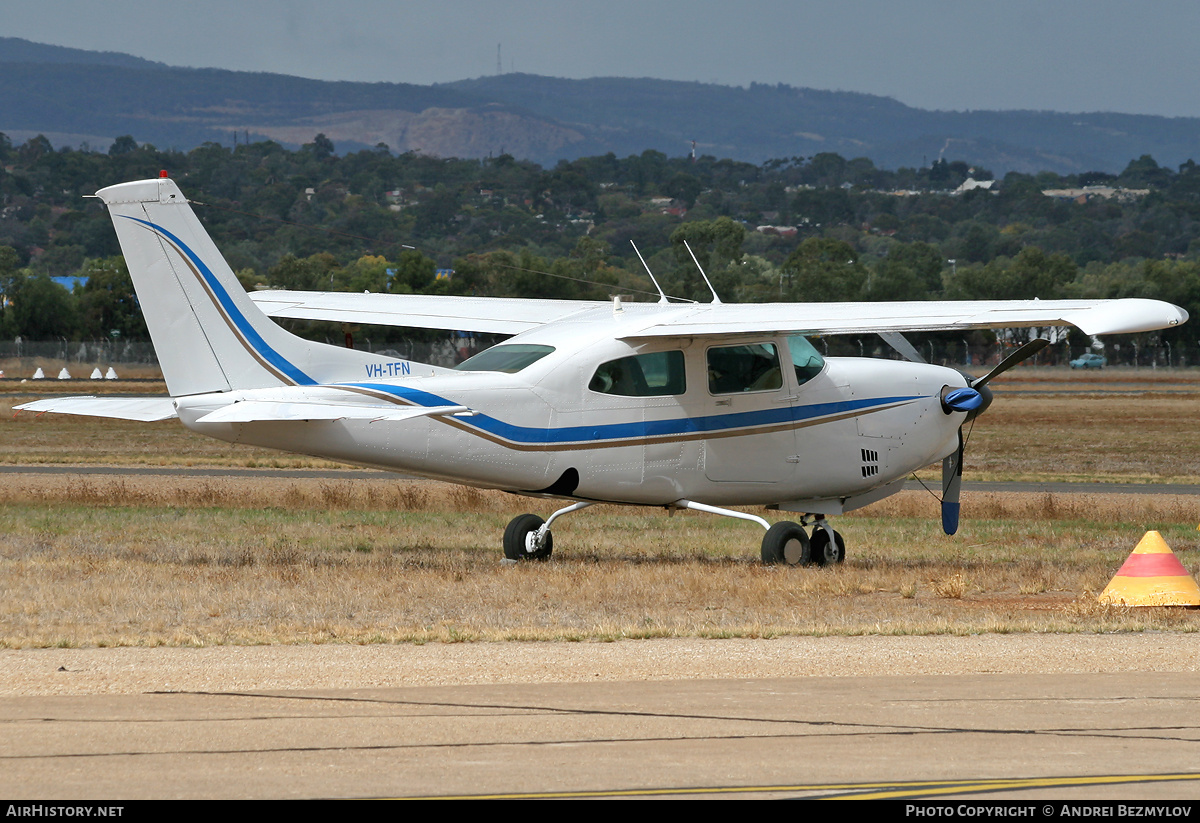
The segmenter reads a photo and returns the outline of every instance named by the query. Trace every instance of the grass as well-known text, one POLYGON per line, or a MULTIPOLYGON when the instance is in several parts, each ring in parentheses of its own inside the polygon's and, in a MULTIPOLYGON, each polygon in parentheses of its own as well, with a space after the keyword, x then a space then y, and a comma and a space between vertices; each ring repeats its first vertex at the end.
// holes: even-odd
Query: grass
MULTIPOLYGON (((554 503, 439 484, 387 479, 363 481, 173 477, 100 477, 0 474, 0 648, 306 643, 401 643, 523 640, 608 641, 626 638, 1028 632, 1195 631, 1200 615, 1192 610, 1101 606, 1094 599, 1147 529, 1158 529, 1189 570, 1195 571, 1200 547, 1196 500, 1186 496, 964 494, 964 526, 955 538, 939 533, 936 501, 926 493, 904 493, 835 521, 848 542, 848 562, 831 569, 770 569, 757 563, 760 530, 746 523, 697 514, 598 506, 555 523, 555 557, 546 564, 503 565, 499 543, 506 521, 523 510, 548 515, 554 503)), ((1117 373, 1040 375, 1017 369, 970 437, 967 480, 1009 475, 1042 479, 1194 478, 1200 447, 1192 429, 1200 375, 1155 373, 1140 396, 1103 394, 1105 387, 1130 384, 1117 373), (1067 382, 1071 394, 1018 394, 1022 387, 1067 382)), ((0 417, 6 462, 100 463, 166 465, 325 465, 315 461, 203 440, 171 422, 146 426, 63 416, 0 417)))
POLYGON ((66 646, 444 642, 519 640, 607 641, 628 638, 817 635, 1194 630, 1197 615, 1189 610, 1103 608, 1093 600, 1147 528, 1159 528, 1186 565, 1192 565, 1200 542, 1191 523, 1191 499, 1151 497, 1135 512, 1122 512, 1105 499, 1061 499, 1045 495, 976 495, 965 498, 967 510, 979 512, 955 539, 939 534, 931 500, 910 492, 838 521, 849 542, 849 560, 837 569, 764 568, 757 561, 758 530, 746 524, 688 513, 668 518, 660 512, 601 506, 556 523, 556 555, 548 564, 501 564, 498 539, 509 517, 522 506, 545 514, 550 506, 497 493, 402 481, 355 483, 281 480, 279 489, 259 488, 259 481, 141 480, 0 489, 0 646, 14 648, 66 646))

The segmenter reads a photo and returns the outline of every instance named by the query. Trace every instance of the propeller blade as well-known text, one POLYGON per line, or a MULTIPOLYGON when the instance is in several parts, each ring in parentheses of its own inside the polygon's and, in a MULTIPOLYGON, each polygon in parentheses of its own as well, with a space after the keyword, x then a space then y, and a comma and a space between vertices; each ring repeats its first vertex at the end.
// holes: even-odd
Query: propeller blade
POLYGON ((1005 358, 995 367, 982 377, 972 381, 972 387, 979 388, 986 385, 989 381, 1045 348, 1051 342, 1043 338, 1036 338, 1020 347, 1005 358))
POLYGON ((959 502, 964 454, 964 441, 960 428, 959 435, 959 445, 955 452, 943 459, 943 490, 941 506, 942 526, 945 534, 952 535, 957 532, 959 523, 960 504, 959 502))
MULTIPOLYGON (((992 391, 986 387, 989 381, 1045 348, 1050 341, 1043 338, 1037 338, 1021 346, 1001 361, 997 366, 980 378, 967 378, 970 386, 945 392, 942 398, 943 407, 948 411, 966 412, 969 421, 988 408, 992 399, 992 391)), ((941 511, 943 531, 948 535, 953 535, 958 531, 960 512, 960 495, 965 445, 961 426, 958 433, 958 449, 943 459, 943 470, 941 511)))

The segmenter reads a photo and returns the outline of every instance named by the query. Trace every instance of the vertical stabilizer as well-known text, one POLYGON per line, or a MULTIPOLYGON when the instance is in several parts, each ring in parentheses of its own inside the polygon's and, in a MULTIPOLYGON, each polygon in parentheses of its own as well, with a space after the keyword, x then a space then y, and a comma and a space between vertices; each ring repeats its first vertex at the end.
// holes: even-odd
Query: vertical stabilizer
POLYGON ((177 396, 233 390, 322 383, 362 377, 364 364, 390 359, 301 339, 280 328, 255 307, 173 180, 164 177, 116 185, 97 192, 97 196, 108 206, 170 394, 177 396))

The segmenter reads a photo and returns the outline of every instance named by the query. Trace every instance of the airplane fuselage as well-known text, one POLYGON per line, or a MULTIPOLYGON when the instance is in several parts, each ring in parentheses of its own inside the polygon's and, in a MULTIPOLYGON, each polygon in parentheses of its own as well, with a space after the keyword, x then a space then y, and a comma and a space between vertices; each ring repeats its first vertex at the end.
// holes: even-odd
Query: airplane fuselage
POLYGON ((916 363, 860 358, 819 358, 813 349, 806 371, 797 365, 799 344, 784 335, 760 335, 713 342, 685 338, 642 341, 616 338, 606 322, 559 324, 513 338, 509 344, 550 351, 516 372, 431 370, 418 364, 368 368, 368 379, 316 386, 261 389, 177 398, 179 417, 190 429, 222 439, 483 487, 565 498, 665 506, 682 499, 722 506, 793 503, 801 510, 839 512, 842 502, 882 488, 954 451, 963 414, 942 409, 942 389, 966 385, 962 375, 949 368, 916 363), (381 419, 224 423, 196 422, 206 413, 236 400, 297 401, 326 403, 378 403, 381 419), (382 417, 391 408, 464 406, 469 412, 393 420, 382 417), (638 370, 637 381, 628 380, 630 367, 638 370))

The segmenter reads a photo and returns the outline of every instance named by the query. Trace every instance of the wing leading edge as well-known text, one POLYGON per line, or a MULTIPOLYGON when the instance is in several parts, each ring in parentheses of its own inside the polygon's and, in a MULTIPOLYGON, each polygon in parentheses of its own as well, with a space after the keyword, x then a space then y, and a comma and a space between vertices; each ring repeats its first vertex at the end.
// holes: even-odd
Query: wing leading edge
POLYGON ((800 332, 817 335, 923 331, 946 331, 1071 325, 1090 335, 1142 332, 1172 327, 1187 321, 1188 315, 1184 309, 1161 301, 1142 299, 1111 300, 1049 300, 863 303, 706 305, 689 314, 652 323, 624 338, 629 339, 668 336, 701 336, 780 332, 800 332))
MULTIPOLYGON (((888 332, 946 331, 1071 325, 1090 335, 1145 332, 1186 323, 1189 314, 1181 308, 1159 300, 1128 298, 1112 300, 1037 300, 925 301, 878 303, 635 304, 640 322, 620 336, 624 339, 676 336, 715 336, 783 332, 829 335, 888 332)), ((269 316, 290 318, 506 334, 513 335, 611 306, 608 302, 452 296, 263 291, 250 296, 269 316)))
POLYGON ((249 295, 263 312, 272 317, 505 334, 513 335, 609 304, 597 301, 465 297, 461 296, 318 292, 267 290, 254 292, 249 295))

